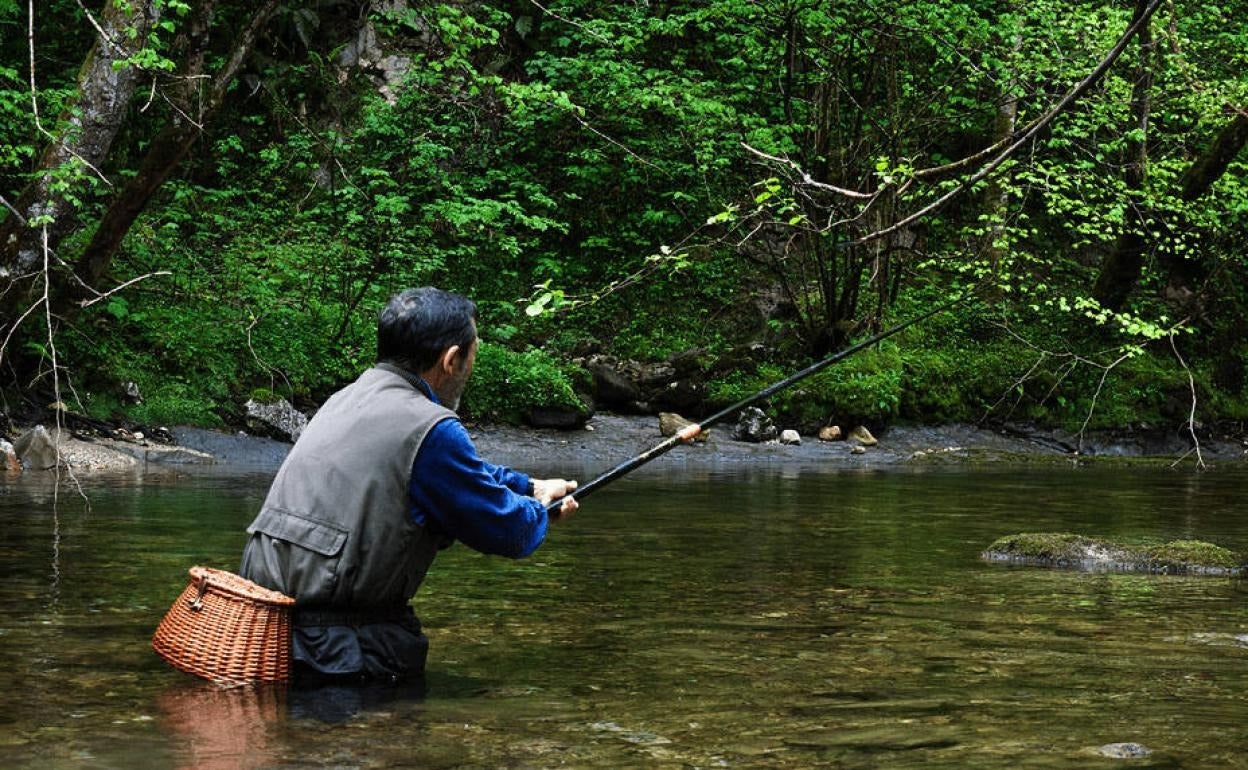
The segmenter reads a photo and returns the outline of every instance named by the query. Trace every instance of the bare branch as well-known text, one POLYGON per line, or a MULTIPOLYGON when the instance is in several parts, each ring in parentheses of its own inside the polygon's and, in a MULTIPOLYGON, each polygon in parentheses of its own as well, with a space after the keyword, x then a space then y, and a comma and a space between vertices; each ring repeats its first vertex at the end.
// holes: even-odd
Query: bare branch
POLYGON ((1094 413, 1097 401, 1103 389, 1106 380, 1110 372, 1121 363, 1131 357, 1131 353, 1124 353, 1110 364, 1105 366, 1095 392, 1092 397, 1087 414, 1079 430, 1077 446, 1078 451, 1082 454, 1083 442, 1086 429, 1094 413))
POLYGON ((818 189, 829 191, 847 197, 858 199, 873 199, 879 195, 879 191, 872 193, 865 193, 816 181, 795 162, 788 158, 773 156, 755 148, 744 142, 740 143, 748 151, 762 158, 771 162, 788 166, 801 177, 803 184, 818 189))
POLYGON ((113 37, 106 33, 104 29, 99 24, 93 15, 84 5, 81 0, 76 0, 78 6, 91 25, 95 28, 101 39, 108 45, 120 53, 124 53, 113 37))
POLYGON ((1175 339, 1176 334, 1173 330, 1169 336, 1170 346, 1175 356, 1187 375, 1191 397, 1191 406, 1187 422, 1187 427, 1193 443, 1193 449, 1181 457, 1171 467, 1175 465, 1193 451, 1196 455, 1197 467, 1203 470, 1206 466, 1201 453, 1200 443, 1195 430, 1195 417, 1197 405, 1197 394, 1193 374, 1178 349, 1175 339))
POLYGON ((1012 143, 977 171, 961 181, 946 193, 922 208, 884 228, 844 243, 843 247, 859 246, 884 237, 900 230, 936 211, 988 176, 1009 159, 1017 149, 1029 142, 1097 82, 1119 57, 1129 43, 1149 21, 1163 0, 1151 0, 1098 65, 1047 112, 1024 129, 1012 143))
POLYGON ((85 308, 109 297, 118 292, 132 285, 147 279, 158 276, 172 275, 172 271, 156 271, 136 277, 125 282, 104 293, 98 293, 94 299, 79 301, 79 308, 85 308))
POLYGON ((21 224, 26 225, 27 221, 21 212, 2 195, 0 195, 0 204, 12 214, 21 224))
POLYGON ((558 20, 580 29, 589 35, 613 48, 617 47, 613 41, 606 37, 590 29, 586 25, 551 11, 536 0, 529 0, 531 4, 535 6, 543 12, 558 20))

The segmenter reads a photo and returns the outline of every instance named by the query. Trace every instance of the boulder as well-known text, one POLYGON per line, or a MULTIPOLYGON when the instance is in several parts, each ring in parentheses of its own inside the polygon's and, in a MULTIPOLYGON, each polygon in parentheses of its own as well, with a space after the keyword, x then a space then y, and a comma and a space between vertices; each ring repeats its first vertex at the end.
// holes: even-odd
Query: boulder
POLYGON ((592 416, 592 411, 587 409, 568 406, 547 406, 530 408, 524 415, 525 422, 533 427, 566 430, 578 429, 584 426, 592 416))
POLYGON ((56 467, 59 461, 59 453, 56 443, 46 428, 42 425, 38 425, 22 434, 14 444, 14 449, 24 467, 35 470, 43 470, 56 467))
POLYGON ((656 390, 650 394, 649 400, 654 409, 671 411, 694 409, 703 404, 705 400, 705 388, 703 384, 691 379, 678 379, 669 383, 664 387, 656 390))
POLYGON ((819 440, 828 442, 839 441, 844 439, 840 426, 834 425, 821 427, 817 436, 819 440))
POLYGON ((801 445, 801 437, 797 430, 787 429, 781 432, 779 439, 781 444, 792 445, 801 445))
POLYGON ((0 439, 0 471, 7 473, 20 473, 22 470, 21 462, 12 444, 6 440, 0 439))
POLYGON ((123 403, 130 404, 139 404, 143 402, 143 398, 137 382, 127 381, 121 387, 120 393, 123 403))
POLYGON ((264 403, 249 399, 245 404, 247 425, 251 429, 286 439, 293 443, 297 441, 307 424, 308 420, 307 416, 297 410, 286 400, 282 399, 274 402, 264 403))
MULTIPOLYGON (((694 422, 684 418, 678 414, 670 412, 660 412, 659 417, 659 421, 660 433, 665 437, 670 437, 675 435, 685 428, 695 424, 694 422)), ((693 440, 697 442, 705 442, 707 437, 708 432, 704 431, 699 433, 693 440)))
POLYGON ((746 407, 739 413, 737 422, 732 433, 733 439, 754 443, 760 443, 775 440, 778 436, 778 431, 772 420, 760 409, 756 407, 746 407))
POLYGON ((866 427, 861 425, 854 428, 848 435, 848 440, 854 441, 863 446, 873 446, 878 444, 878 440, 874 437, 866 427))
POLYGON ((621 370, 644 390, 661 390, 670 386, 677 378, 677 371, 675 367, 666 361, 658 362, 646 362, 626 361, 621 364, 621 370))
POLYGON ((707 373, 704 369, 702 349, 695 348, 677 352, 666 360, 647 362, 617 358, 596 352, 574 360, 593 377, 595 402, 605 409, 627 413, 650 414, 661 412, 685 412, 705 406, 707 373))
POLYGON ((605 362, 587 363, 585 367, 593 378, 595 397, 598 404, 608 407, 631 409, 642 397, 640 388, 630 379, 605 362))
POLYGON ((858 445, 854 445, 850 450, 852 454, 858 455, 865 454, 866 450, 864 446, 858 445))
POLYGON ((701 348, 690 348, 673 354, 668 358, 668 362, 672 367, 677 375, 682 377, 697 376, 704 370, 703 358, 705 357, 705 350, 701 348))
POLYGON ((1088 571, 1140 572, 1168 574, 1239 576, 1248 571, 1248 557, 1212 543, 1196 540, 1177 540, 1159 544, 1132 545, 1065 532, 1027 532, 1002 537, 993 542, 981 556, 986 560, 1049 567, 1073 568, 1088 571))

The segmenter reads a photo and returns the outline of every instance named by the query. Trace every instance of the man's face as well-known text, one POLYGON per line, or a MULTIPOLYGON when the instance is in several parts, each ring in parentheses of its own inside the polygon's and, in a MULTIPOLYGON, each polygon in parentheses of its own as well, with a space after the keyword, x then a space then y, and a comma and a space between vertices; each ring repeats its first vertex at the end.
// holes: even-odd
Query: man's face
POLYGON ((454 372, 446 377, 437 390, 437 395, 442 404, 453 411, 458 409, 459 403, 474 367, 479 340, 475 335, 476 328, 474 323, 474 338, 466 352, 462 348, 457 359, 458 365, 454 372))

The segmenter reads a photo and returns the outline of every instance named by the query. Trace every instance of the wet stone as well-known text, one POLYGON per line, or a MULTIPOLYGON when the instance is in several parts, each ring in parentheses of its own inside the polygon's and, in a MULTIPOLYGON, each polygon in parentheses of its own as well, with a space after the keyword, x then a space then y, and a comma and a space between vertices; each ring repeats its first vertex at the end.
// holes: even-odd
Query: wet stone
POLYGON ((1098 749, 1098 753, 1102 756, 1117 759, 1129 759, 1146 757, 1152 754, 1152 751, 1142 744, 1131 742, 1117 743, 1105 744, 1098 749))

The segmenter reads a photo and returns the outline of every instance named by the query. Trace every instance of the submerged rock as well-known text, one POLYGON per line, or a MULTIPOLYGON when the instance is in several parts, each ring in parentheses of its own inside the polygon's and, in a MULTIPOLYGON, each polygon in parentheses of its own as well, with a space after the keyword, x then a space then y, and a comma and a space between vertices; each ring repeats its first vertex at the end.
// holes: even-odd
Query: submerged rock
POLYGON ((1193 540, 1177 540, 1164 543, 1132 546, 1070 533, 1021 533, 1000 538, 989 546, 982 556, 988 561, 1003 561, 1043 566, 1070 567, 1078 569, 1132 571, 1171 574, 1236 575, 1245 571, 1245 556, 1208 542, 1193 540))
POLYGON ((1153 752, 1145 746, 1138 743, 1128 742, 1126 743, 1114 743, 1103 745, 1098 749, 1098 753, 1102 756, 1109 758, 1122 759, 1140 758, 1150 756, 1153 752))

